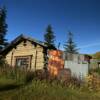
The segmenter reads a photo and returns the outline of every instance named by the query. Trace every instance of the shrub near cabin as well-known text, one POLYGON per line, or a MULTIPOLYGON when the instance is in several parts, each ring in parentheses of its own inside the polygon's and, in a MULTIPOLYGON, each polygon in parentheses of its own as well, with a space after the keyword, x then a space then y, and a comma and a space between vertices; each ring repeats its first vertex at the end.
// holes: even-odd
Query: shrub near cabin
POLYGON ((52 50, 48 52, 49 56, 48 67, 48 69, 51 75, 57 76, 59 71, 64 68, 64 60, 62 58, 63 52, 59 50, 52 50))

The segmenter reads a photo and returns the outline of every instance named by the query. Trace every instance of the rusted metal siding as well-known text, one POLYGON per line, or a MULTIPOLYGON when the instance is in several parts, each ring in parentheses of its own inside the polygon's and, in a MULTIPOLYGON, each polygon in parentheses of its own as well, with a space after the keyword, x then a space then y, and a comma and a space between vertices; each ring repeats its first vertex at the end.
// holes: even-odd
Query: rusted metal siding
POLYGON ((59 71, 60 70, 64 68, 64 61, 62 57, 63 53, 62 51, 58 50, 52 50, 48 52, 49 58, 48 65, 48 69, 51 75, 57 75, 59 71))

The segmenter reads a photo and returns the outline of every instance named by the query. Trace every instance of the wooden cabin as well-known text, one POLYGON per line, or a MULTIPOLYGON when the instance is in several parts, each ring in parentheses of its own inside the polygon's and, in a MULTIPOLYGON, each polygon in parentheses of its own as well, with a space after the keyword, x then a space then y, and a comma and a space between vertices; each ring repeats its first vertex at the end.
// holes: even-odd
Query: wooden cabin
POLYGON ((25 35, 21 35, 19 36, 15 39, 2 51, 2 55, 6 57, 5 58, 8 64, 13 67, 17 66, 20 67, 34 70, 43 69, 45 65, 46 56, 47 54, 48 46, 43 43, 44 42, 38 41, 29 37, 23 36, 25 35))

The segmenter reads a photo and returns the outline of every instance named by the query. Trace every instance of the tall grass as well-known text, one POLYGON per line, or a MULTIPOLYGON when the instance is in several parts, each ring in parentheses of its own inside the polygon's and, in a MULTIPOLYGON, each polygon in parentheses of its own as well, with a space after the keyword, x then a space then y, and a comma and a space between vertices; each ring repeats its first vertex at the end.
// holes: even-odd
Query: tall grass
POLYGON ((17 67, 13 68, 7 65, 5 66, 0 68, 0 100, 100 100, 100 78, 94 75, 90 76, 90 74, 86 79, 86 81, 81 81, 81 80, 74 77, 69 78, 66 80, 64 79, 58 80, 57 77, 50 76, 48 73, 44 73, 41 71, 33 73, 33 72, 25 70, 18 68, 17 67))
POLYGON ((51 83, 46 81, 47 80, 33 80, 31 83, 19 88, 12 90, 0 93, 0 99, 3 100, 7 100, 5 99, 10 100, 100 100, 100 92, 94 92, 86 91, 88 90, 82 91, 81 89, 77 88, 72 88, 64 86, 63 86, 60 84, 59 84, 55 81, 51 83))
POLYGON ((14 67, 14 68, 10 66, 6 65, 2 67, 0 67, 0 91, 4 91, 16 88, 21 86, 27 83, 32 80, 34 75, 32 71, 28 71, 24 69, 21 69, 17 67, 14 67))

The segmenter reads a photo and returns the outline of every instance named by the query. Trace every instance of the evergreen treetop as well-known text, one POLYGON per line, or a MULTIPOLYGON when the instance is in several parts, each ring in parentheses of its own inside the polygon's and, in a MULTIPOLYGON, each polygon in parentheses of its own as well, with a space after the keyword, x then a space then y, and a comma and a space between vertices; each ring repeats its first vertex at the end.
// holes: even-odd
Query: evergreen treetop
POLYGON ((70 31, 68 34, 68 40, 65 42, 64 47, 66 53, 74 53, 72 54, 77 53, 78 53, 78 50, 76 45, 74 41, 73 40, 73 35, 70 31))
POLYGON ((44 35, 44 39, 45 43, 49 46, 51 46, 51 45, 55 47, 54 40, 55 42, 55 37, 54 33, 52 29, 52 26, 49 24, 46 29, 46 33, 44 35))
POLYGON ((0 9, 0 48, 2 49, 7 43, 5 37, 7 30, 6 17, 6 12, 7 12, 5 7, 1 8, 0 9))

